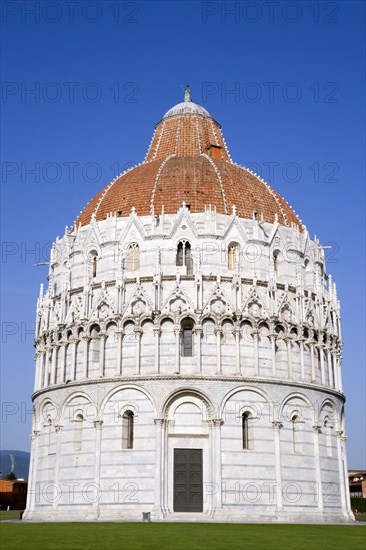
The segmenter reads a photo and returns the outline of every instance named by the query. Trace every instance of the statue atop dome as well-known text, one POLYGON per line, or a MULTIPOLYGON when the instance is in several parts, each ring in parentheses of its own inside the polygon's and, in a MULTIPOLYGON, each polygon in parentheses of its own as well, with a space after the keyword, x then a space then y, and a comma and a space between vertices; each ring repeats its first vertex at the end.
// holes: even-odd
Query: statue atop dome
POLYGON ((188 102, 192 101, 191 96, 190 86, 188 84, 185 89, 184 96, 184 102, 188 102))

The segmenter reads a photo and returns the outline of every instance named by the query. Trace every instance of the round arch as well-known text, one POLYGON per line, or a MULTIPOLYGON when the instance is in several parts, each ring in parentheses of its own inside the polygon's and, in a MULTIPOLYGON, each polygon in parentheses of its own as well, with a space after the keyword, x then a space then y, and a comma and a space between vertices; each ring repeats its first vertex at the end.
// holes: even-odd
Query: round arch
POLYGON ((210 398, 206 393, 201 390, 187 386, 188 387, 183 387, 173 391, 165 398, 164 402, 161 407, 160 414, 161 412, 161 418, 164 418, 168 413, 169 409, 175 400, 181 397, 187 396, 191 395, 202 400, 206 405, 209 416, 214 412, 214 408, 212 402, 210 398))
POLYGON ((265 391, 252 386, 245 385, 241 385, 231 390, 225 394, 222 400, 219 410, 220 419, 224 412, 226 404, 229 400, 232 397, 236 394, 243 391, 250 391, 259 395, 268 403, 273 418, 274 413, 273 408, 274 404, 272 400, 269 396, 265 391))

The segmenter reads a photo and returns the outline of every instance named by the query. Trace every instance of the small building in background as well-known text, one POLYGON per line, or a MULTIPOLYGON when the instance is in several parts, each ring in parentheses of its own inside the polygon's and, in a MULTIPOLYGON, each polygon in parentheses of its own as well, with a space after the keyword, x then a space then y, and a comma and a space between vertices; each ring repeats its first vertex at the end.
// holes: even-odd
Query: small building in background
POLYGON ((366 470, 349 470, 348 473, 349 485, 350 493, 350 497, 359 497, 366 498, 366 470))
POLYGON ((8 508, 12 510, 25 510, 26 504, 28 482, 24 480, 0 480, 0 504, 1 510, 7 510, 8 508))

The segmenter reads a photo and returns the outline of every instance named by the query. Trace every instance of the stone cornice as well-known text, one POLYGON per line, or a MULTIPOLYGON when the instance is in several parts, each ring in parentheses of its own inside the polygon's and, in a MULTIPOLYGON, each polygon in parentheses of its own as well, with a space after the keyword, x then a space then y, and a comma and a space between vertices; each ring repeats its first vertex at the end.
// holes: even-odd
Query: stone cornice
POLYGON ((152 375, 146 376, 142 375, 138 375, 126 377, 122 376, 117 376, 110 378, 87 379, 43 388, 33 393, 32 397, 32 401, 43 394, 62 389, 75 387, 76 391, 79 387, 100 384, 114 383, 116 385, 123 383, 135 384, 136 386, 140 382, 172 380, 183 382, 205 381, 224 382, 236 382, 238 387, 248 384, 255 387, 256 386, 265 385, 291 387, 295 389, 299 389, 314 390, 321 393, 334 396, 343 401, 343 404, 346 400, 345 395, 337 390, 319 385, 277 379, 263 378, 244 377, 240 375, 234 376, 225 376, 220 374, 208 376, 204 375, 193 375, 187 376, 179 374, 171 375, 152 375))

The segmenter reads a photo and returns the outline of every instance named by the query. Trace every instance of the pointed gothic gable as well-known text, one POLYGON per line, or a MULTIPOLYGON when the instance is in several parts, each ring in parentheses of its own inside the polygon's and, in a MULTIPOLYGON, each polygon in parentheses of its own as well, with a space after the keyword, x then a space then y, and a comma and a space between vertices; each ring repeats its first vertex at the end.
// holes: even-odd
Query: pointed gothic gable
POLYGON ((285 322, 289 324, 296 323, 298 322, 298 318, 296 312, 293 302, 289 296, 287 289, 281 296, 278 302, 278 313, 280 320, 285 322))
POLYGON ((262 318, 267 318, 268 316, 267 309, 264 301, 257 286, 253 285, 248 295, 244 301, 242 311, 243 315, 257 319, 262 318))
POLYGON ((132 316, 138 319, 140 317, 147 314, 151 314, 153 310, 153 304, 150 298, 145 291, 143 287, 139 282, 134 287, 133 291, 132 296, 126 304, 123 310, 123 315, 128 316, 132 316))
POLYGON ((316 312, 312 298, 308 298, 305 303, 305 320, 306 322, 310 327, 317 328, 319 327, 319 323, 318 316, 316 312))
POLYGON ((72 298, 69 306, 65 321, 67 324, 71 323, 80 319, 83 311, 83 297, 82 295, 78 295, 77 297, 72 298))
POLYGON ((303 255, 305 259, 309 259, 312 262, 316 261, 315 260, 313 251, 310 245, 310 239, 308 234, 306 231, 306 235, 304 235, 302 251, 303 255))
POLYGON ((117 309, 115 302, 109 291, 103 286, 99 295, 95 301, 95 305, 93 308, 91 315, 91 319, 98 319, 102 320, 107 318, 115 314, 117 309))
POLYGON ((329 303, 328 304, 324 304, 322 308, 322 318, 321 327, 323 330, 327 330, 331 333, 334 329, 332 320, 331 315, 331 307, 329 303))
POLYGON ((218 281, 215 286, 213 291, 210 295, 204 306, 203 311, 204 314, 211 314, 219 318, 225 315, 233 315, 234 308, 227 296, 220 282, 218 281))
POLYGON ((62 323, 62 319, 61 302, 57 301, 51 310, 50 321, 50 326, 53 327, 57 326, 57 325, 62 323))
POLYGON ((103 239, 101 235, 98 223, 95 221, 95 217, 92 217, 87 233, 82 244, 83 251, 87 254, 92 248, 96 248, 97 251, 100 252, 103 239))
POLYGON ((136 214, 135 211, 132 211, 126 224, 118 238, 120 249, 123 250, 125 245, 129 243, 135 241, 142 241, 146 236, 146 234, 143 226, 136 214))
POLYGON ((233 216, 229 222, 224 232, 223 237, 227 242, 240 240, 240 242, 247 242, 248 238, 247 234, 244 230, 239 220, 236 216, 233 216))
POLYGON ((183 202, 183 206, 179 209, 177 218, 174 222, 169 235, 169 239, 174 239, 175 236, 183 237, 181 233, 181 229, 182 225, 186 225, 186 226, 190 231, 185 230, 184 235, 184 238, 189 239, 193 237, 197 238, 198 236, 197 229, 195 225, 192 220, 190 212, 183 202))
POLYGON ((181 315, 183 312, 192 313, 194 312, 194 305, 191 300, 191 298, 187 295, 182 287, 180 282, 177 281, 175 287, 170 293, 162 309, 162 314, 165 313, 166 314, 170 313, 177 317, 181 315))

